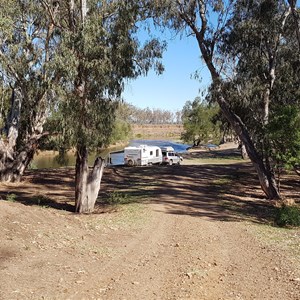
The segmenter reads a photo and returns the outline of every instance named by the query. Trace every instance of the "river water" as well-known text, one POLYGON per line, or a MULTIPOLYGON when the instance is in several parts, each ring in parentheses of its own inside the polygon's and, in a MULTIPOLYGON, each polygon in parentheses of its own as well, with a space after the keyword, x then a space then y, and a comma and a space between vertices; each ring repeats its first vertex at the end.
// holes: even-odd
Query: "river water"
MULTIPOLYGON (((32 168, 42 169, 43 168, 56 168, 70 166, 75 166, 75 157, 74 153, 69 153, 64 157, 64 161, 59 161, 57 152, 48 151, 46 152, 41 152, 35 156, 31 165, 32 168)), ((130 140, 129 146, 145 145, 163 147, 170 146, 174 148, 175 152, 181 153, 185 152, 190 145, 175 142, 166 140, 130 140)), ((111 161, 112 165, 122 165, 124 160, 124 155, 123 151, 124 147, 116 148, 110 152, 108 150, 103 152, 99 154, 103 158, 108 156, 110 153, 111 161)), ((89 164, 92 165, 96 156, 95 152, 89 156, 89 164)))

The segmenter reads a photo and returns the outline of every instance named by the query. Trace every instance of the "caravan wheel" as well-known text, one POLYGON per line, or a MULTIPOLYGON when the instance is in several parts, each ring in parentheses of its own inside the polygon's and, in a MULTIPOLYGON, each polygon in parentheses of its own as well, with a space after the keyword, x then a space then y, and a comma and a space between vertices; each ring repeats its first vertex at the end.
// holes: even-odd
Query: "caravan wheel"
POLYGON ((128 160, 127 164, 129 165, 127 166, 133 166, 134 164, 133 160, 128 160))

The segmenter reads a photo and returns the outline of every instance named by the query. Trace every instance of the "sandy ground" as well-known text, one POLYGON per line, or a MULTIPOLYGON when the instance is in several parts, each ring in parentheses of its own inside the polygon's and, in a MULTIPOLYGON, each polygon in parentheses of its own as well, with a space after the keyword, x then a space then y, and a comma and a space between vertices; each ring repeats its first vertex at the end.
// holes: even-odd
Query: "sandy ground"
MULTIPOLYGON (((204 300, 263 299, 300 299, 300 229, 281 229, 271 226, 273 209, 264 198, 258 186, 256 177, 249 163, 241 163, 217 165, 195 165, 185 157, 185 166, 157 166, 134 168, 106 168, 99 199, 107 200, 120 199, 128 204, 115 206, 99 204, 94 215, 77 215, 72 213, 74 171, 70 169, 29 171, 21 184, 0 184, 0 218, 2 222, 0 253, 0 299, 200 299, 204 300)), ((300 183, 292 176, 286 176, 281 188, 285 196, 299 201, 300 183)))

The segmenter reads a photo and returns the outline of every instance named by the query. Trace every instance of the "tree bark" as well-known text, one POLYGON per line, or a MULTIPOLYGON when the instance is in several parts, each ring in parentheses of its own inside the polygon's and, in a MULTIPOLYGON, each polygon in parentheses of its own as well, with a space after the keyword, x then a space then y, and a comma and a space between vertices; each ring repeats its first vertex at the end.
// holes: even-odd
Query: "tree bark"
POLYGON ((2 135, 0 139, 0 180, 7 182, 16 182, 20 180, 29 163, 32 161, 37 145, 38 141, 42 135, 42 127, 44 120, 42 117, 36 118, 31 135, 27 137, 27 140, 22 148, 18 150, 17 141, 19 134, 19 124, 22 105, 22 94, 20 90, 16 88, 12 90, 11 105, 11 110, 6 123, 5 127, 2 132, 2 135))
POLYGON ((299 11, 296 6, 297 0, 288 0, 288 2, 290 6, 292 14, 295 24, 295 30, 298 43, 299 50, 298 55, 299 57, 300 49, 300 15, 299 11))
POLYGON ((266 168, 262 159, 259 155, 245 125, 242 121, 231 109, 228 102, 223 96, 221 85, 222 79, 214 64, 214 57, 215 39, 211 40, 205 36, 209 30, 209 26, 206 13, 206 5, 205 1, 201 0, 198 3, 200 21, 202 22, 199 30, 194 18, 190 18, 185 11, 180 11, 179 15, 186 23, 194 33, 196 37, 200 51, 207 67, 211 75, 212 81, 214 85, 216 93, 216 100, 218 103, 223 114, 231 125, 234 130, 241 141, 244 144, 250 159, 257 172, 261 187, 268 199, 280 199, 281 197, 277 188, 276 181, 273 174, 266 168))
POLYGON ((273 174, 265 167, 262 159, 259 155, 250 137, 247 129, 245 125, 242 121, 237 115, 233 113, 228 104, 221 94, 220 87, 219 88, 217 100, 223 113, 227 120, 228 120, 245 147, 249 157, 258 175, 261 187, 268 199, 276 200, 281 198, 277 187, 275 178, 273 174))
POLYGON ((248 159, 249 158, 246 148, 244 144, 241 144, 241 154, 243 159, 248 159))
MULTIPOLYGON (((103 159, 99 157, 95 160, 93 168, 90 171, 88 164, 88 146, 83 138, 77 145, 76 169, 75 182, 75 211, 78 213, 89 213, 93 212, 99 191, 105 164, 103 159)), ((81 119, 79 121, 81 128, 87 128, 84 110, 90 104, 86 96, 86 76, 82 62, 80 62, 78 68, 78 75, 75 81, 75 91, 76 96, 79 100, 79 103, 82 113, 81 119)), ((85 20, 87 13, 87 0, 80 0, 81 22, 84 27, 85 20)), ((72 19, 74 11, 74 0, 69 0, 70 20, 72 19)), ((71 24, 75 23, 71 20, 71 24)))
POLYGON ((93 212, 96 200, 100 189, 101 181, 104 169, 104 159, 99 157, 95 160, 93 168, 89 171, 88 162, 88 152, 86 146, 78 147, 76 161, 76 167, 75 190, 75 212, 82 213, 89 213, 93 212))

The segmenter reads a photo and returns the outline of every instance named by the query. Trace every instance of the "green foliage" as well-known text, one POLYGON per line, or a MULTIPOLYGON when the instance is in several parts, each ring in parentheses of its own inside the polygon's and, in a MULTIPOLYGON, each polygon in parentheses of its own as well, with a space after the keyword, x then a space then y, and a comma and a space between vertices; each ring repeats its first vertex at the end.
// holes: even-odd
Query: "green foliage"
POLYGON ((122 141, 128 141, 130 137, 131 132, 131 128, 130 124, 122 120, 118 119, 116 119, 113 129, 111 139, 111 143, 114 143, 122 141))
MULTIPOLYGON (((27 152, 30 144, 35 146, 42 135, 45 120, 50 118, 45 129, 53 136, 42 141, 42 147, 50 149, 56 148, 62 151, 78 146, 84 145, 90 150, 104 147, 112 141, 125 138, 129 133, 129 126, 122 120, 116 119, 116 111, 125 80, 146 74, 153 67, 159 74, 164 70, 161 61, 162 53, 166 46, 164 42, 152 37, 142 43, 138 39, 138 24, 149 17, 151 6, 147 1, 98 1, 94 0, 84 1, 22 1, 12 0, 7 2, 0 2, 0 76, 5 90, 12 89, 18 92, 18 101, 22 104, 18 126, 18 144, 15 151, 21 151, 25 148, 27 152), (82 13, 82 5, 86 1, 88 14, 82 13)), ((5 107, 2 103, 9 103, 5 94, 5 101, 1 101, 1 126, 4 126, 10 109, 5 107)), ((1 96, 4 95, 1 87, 1 96)))
POLYGON ((270 143, 270 147, 269 151, 271 156, 278 166, 284 166, 288 168, 292 168, 300 164, 300 109, 294 105, 288 105, 286 106, 281 106, 273 113, 270 121, 267 127, 268 136, 270 143))
MULTIPOLYGON (((130 132, 130 128, 125 119, 121 118, 118 113, 120 97, 124 87, 124 80, 146 74, 153 67, 159 74, 163 70, 160 61, 165 44, 156 39, 151 39, 140 45, 137 35, 137 28, 136 23, 145 18, 147 7, 142 7, 140 2, 102 1, 100 6, 98 1, 87 1, 88 11, 83 21, 80 14, 73 14, 73 23, 69 23, 70 13, 68 6, 62 2, 60 8, 61 12, 60 19, 66 26, 58 30, 60 34, 60 45, 57 49, 57 54, 53 63, 53 69, 60 74, 58 84, 60 91, 59 102, 53 113, 53 126, 59 133, 59 137, 55 137, 54 142, 64 149, 85 145, 91 150, 104 147, 113 142, 127 138, 130 132)), ((80 13, 80 5, 75 2, 75 11, 80 13)))
POLYGON ((18 1, 12 0, 7 2, 1 1, 0 6, 0 61, 1 79, 4 89, 9 96, 5 95, 5 99, 13 99, 17 102, 8 101, 5 109, 1 109, 1 128, 5 127, 2 132, 7 135, 9 127, 11 123, 11 117, 13 114, 18 130, 17 138, 17 143, 14 156, 23 151, 30 151, 33 147, 29 149, 33 144, 35 145, 40 136, 47 111, 52 104, 53 96, 50 92, 55 75, 51 67, 51 61, 55 56, 55 44, 54 40, 58 38, 50 28, 51 26, 50 17, 40 1, 18 1), (17 107, 16 102, 21 104, 17 107))
POLYGON ((128 204, 134 202, 134 199, 129 195, 128 194, 114 191, 110 193, 109 193, 107 198, 103 199, 102 202, 106 204, 113 205, 117 205, 128 204))
POLYGON ((287 19, 288 7, 284 1, 269 1, 253 1, 248 3, 241 1, 235 2, 234 9, 226 28, 223 41, 219 49, 224 57, 229 57, 235 70, 235 76, 229 81, 223 83, 223 93, 226 99, 229 99, 231 107, 236 114, 243 120, 259 154, 267 164, 265 168, 274 167, 291 167, 299 163, 299 108, 300 98, 299 89, 300 71, 299 56, 294 54, 299 52, 297 46, 295 30, 291 15, 287 19))
POLYGON ((8 193, 6 197, 6 201, 13 202, 15 202, 17 198, 17 195, 12 193, 8 193))
POLYGON ((182 140, 188 143, 193 143, 193 145, 198 145, 209 140, 214 140, 220 138, 220 126, 219 122, 213 122, 219 112, 219 108, 215 105, 209 105, 208 103, 200 101, 200 98, 196 98, 193 102, 188 101, 185 105, 182 112, 182 117, 183 121, 184 131, 182 135, 182 140))
POLYGON ((34 170, 38 169, 37 165, 35 163, 31 162, 28 166, 29 171, 30 170, 34 170))
POLYGON ((300 208, 297 206, 291 206, 283 205, 282 207, 278 208, 277 209, 277 210, 275 218, 275 222, 278 226, 285 227, 291 226, 292 227, 300 226, 300 208))

